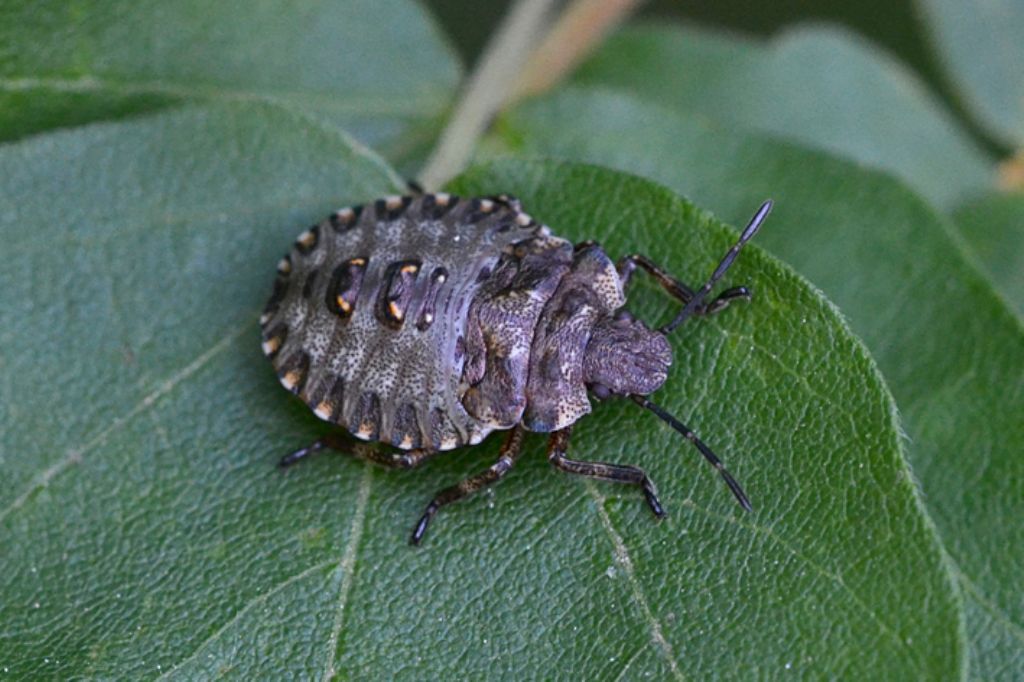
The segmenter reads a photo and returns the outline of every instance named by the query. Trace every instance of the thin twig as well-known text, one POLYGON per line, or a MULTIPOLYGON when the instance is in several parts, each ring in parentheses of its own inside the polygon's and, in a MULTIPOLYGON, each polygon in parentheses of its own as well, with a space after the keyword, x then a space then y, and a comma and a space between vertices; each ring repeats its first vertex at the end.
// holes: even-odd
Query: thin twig
POLYGON ((547 19, 557 0, 520 0, 510 11, 486 49, 462 93, 454 114, 420 175, 419 181, 427 191, 437 189, 465 167, 479 138, 485 131, 493 116, 502 108, 512 91, 512 87, 529 54, 542 35, 547 19))
POLYGON ((602 40, 609 32, 625 19, 643 0, 576 0, 563 14, 540 46, 535 50, 515 86, 512 101, 546 91, 557 83, 577 66, 602 40))

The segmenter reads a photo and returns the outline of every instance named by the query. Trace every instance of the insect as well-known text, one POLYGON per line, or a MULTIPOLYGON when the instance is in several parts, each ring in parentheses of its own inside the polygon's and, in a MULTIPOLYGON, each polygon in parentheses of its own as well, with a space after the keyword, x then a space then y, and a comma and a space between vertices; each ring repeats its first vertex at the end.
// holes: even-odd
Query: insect
POLYGON ((717 313, 735 300, 752 297, 747 286, 730 287, 708 302, 709 293, 768 215, 772 202, 765 202, 702 287, 690 289, 643 255, 629 255, 614 263, 594 241, 573 245, 525 213, 519 201, 507 195, 464 199, 440 192, 384 197, 366 205, 343 208, 300 234, 290 252, 278 263, 273 292, 261 317, 262 347, 284 387, 301 398, 321 420, 337 424, 362 441, 380 441, 380 446, 353 442, 339 431, 282 458, 284 467, 322 449, 337 449, 392 468, 412 469, 440 452, 481 442, 491 431, 509 431, 496 462, 484 471, 437 493, 412 530, 411 544, 419 544, 437 510, 503 478, 520 457, 526 431, 549 433, 548 460, 560 471, 639 486, 656 518, 665 515, 654 484, 643 470, 632 465, 574 460, 566 456, 573 425, 591 410, 590 399, 628 398, 659 417, 690 441, 717 470, 744 509, 751 510, 747 496, 711 450, 690 429, 647 397, 664 384, 673 355, 667 336, 690 316, 717 313), (655 331, 624 309, 626 288, 639 266, 684 306, 671 322, 655 331))

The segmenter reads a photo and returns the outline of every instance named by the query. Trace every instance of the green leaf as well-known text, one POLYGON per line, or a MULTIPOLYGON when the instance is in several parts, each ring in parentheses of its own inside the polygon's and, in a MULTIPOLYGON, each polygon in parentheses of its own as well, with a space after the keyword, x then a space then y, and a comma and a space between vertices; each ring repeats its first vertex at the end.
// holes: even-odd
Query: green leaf
POLYGON ((787 30, 768 44, 679 27, 638 25, 625 28, 582 67, 575 80, 586 85, 616 88, 650 101, 716 122, 793 139, 893 173, 939 205, 949 207, 991 185, 992 163, 913 73, 878 48, 842 30, 818 26, 787 30))
MULTIPOLYGON (((267 273, 301 225, 344 203, 396 188, 392 172, 335 133, 322 131, 295 114, 256 104, 223 106, 162 115, 136 123, 94 126, 8 145, 0 150, 1 232, 8 263, 1 272, 0 339, 5 349, 0 362, 0 465, 5 483, 0 492, 0 546, 4 546, 0 641, 3 666, 19 677, 152 677, 195 654, 191 666, 210 662, 203 641, 215 652, 243 636, 250 647, 217 660, 240 675, 270 655, 282 677, 320 660, 301 643, 319 623, 328 632, 335 616, 340 569, 324 560, 347 542, 362 472, 350 469, 348 477, 322 476, 294 486, 274 472, 273 456, 302 438, 301 410, 283 400, 254 345, 259 337, 254 312, 268 292, 267 273), (317 490, 350 502, 341 506, 316 503, 317 490)), ((323 650, 325 637, 307 647, 323 650)))
POLYGON ((1021 148, 1024 144, 1024 6, 1011 0, 982 1, 974 0, 916 0, 921 15, 928 26, 937 57, 945 66, 965 104, 987 129, 1009 146, 1021 148))
POLYGON ((361 141, 398 156, 433 136, 461 77, 458 62, 427 14, 412 0, 311 0, 300 5, 282 0, 260 0, 256 2, 202 2, 198 0, 106 0, 74 4, 61 0, 10 0, 0 5, 0 139, 8 140, 51 128, 122 117, 191 101, 267 101, 304 111, 355 134, 361 141))
MULTIPOLYGON (((270 290, 273 264, 300 230, 330 209, 395 190, 395 175, 339 135, 277 108, 232 103, 41 136, 0 148, 0 234, 11 249, 0 275, 0 440, 1 662, 10 677, 317 677, 447 679, 457 677, 578 678, 820 675, 947 678, 959 665, 956 603, 937 547, 902 458, 894 407, 869 357, 824 298, 753 244, 744 251, 726 280, 755 286, 758 298, 709 319, 690 321, 672 338, 677 358, 667 387, 655 397, 698 429, 746 486, 757 511, 745 515, 686 441, 629 402, 603 404, 578 427, 572 454, 640 464, 653 474, 671 518, 655 524, 634 489, 575 479, 552 471, 543 456, 543 437, 530 437, 526 458, 499 487, 441 513, 421 549, 406 546, 409 528, 433 492, 493 463, 501 439, 439 458, 416 472, 386 472, 343 456, 322 455, 285 473, 274 466, 279 456, 323 433, 324 425, 280 387, 260 351, 256 316, 270 290)), ((482 168, 459 181, 460 192, 516 192, 535 215, 572 239, 601 238, 613 254, 646 251, 690 282, 705 276, 736 235, 706 214, 647 181, 592 167, 515 163, 482 168)), ((634 290, 634 311, 655 321, 678 310, 659 289, 640 279, 634 290)))
POLYGON ((987 275, 1019 315, 1024 316, 1024 193, 991 194, 977 199, 957 208, 953 216, 962 234, 987 275))
POLYGON ((603 163, 650 176, 711 207, 729 221, 740 221, 758 199, 771 195, 777 202, 772 224, 758 239, 815 283, 839 305, 878 362, 899 405, 910 440, 908 454, 967 601, 968 628, 972 646, 971 671, 979 678, 1024 676, 1024 607, 1018 597, 1023 574, 1012 548, 1024 544, 1019 501, 1024 498, 1024 377, 1024 334, 1018 321, 962 256, 949 224, 897 181, 837 159, 753 135, 725 131, 619 94, 579 90, 529 104, 503 121, 503 138, 523 154, 546 154, 603 163))

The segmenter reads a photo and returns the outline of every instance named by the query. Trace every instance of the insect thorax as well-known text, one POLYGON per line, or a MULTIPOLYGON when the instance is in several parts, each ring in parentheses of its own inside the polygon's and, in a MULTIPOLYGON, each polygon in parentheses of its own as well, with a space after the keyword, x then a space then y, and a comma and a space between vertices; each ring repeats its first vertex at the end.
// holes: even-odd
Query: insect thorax
POLYGON ((586 244, 569 256, 569 250, 541 251, 519 261, 515 278, 498 274, 478 295, 470 312, 470 330, 479 330, 473 340, 481 368, 466 373, 468 389, 462 401, 470 414, 496 428, 508 428, 519 422, 532 431, 548 432, 564 428, 591 411, 586 386, 620 371, 613 359, 622 357, 626 381, 611 388, 617 391, 627 386, 653 390, 664 382, 672 352, 665 338, 628 316, 616 318, 615 313, 626 301, 615 266, 600 247, 586 244), (642 367, 631 366, 633 357, 641 359, 642 367))

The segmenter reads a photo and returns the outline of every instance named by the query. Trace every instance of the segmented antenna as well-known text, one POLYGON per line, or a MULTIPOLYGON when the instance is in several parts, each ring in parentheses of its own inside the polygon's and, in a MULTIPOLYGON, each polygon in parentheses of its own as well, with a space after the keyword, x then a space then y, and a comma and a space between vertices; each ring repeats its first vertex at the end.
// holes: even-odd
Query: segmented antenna
POLYGON ((701 304, 713 287, 734 262, 743 245, 755 235, 770 212, 773 204, 771 200, 766 200, 752 218, 739 239, 730 249, 722 259, 706 283, 698 290, 674 319, 659 330, 663 334, 669 334, 686 320, 701 304))
MULTIPOLYGON (((699 439, 694 432, 668 412, 650 401, 647 397, 634 394, 630 396, 632 400, 642 407, 652 412, 689 440, 711 464, 719 473, 743 509, 752 513, 752 506, 742 488, 726 469, 720 459, 712 452, 710 448, 699 439)), ((763 221, 764 206, 758 214, 763 221)))

